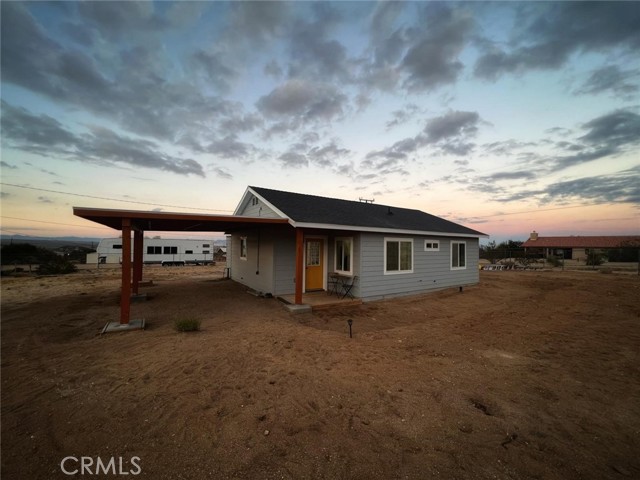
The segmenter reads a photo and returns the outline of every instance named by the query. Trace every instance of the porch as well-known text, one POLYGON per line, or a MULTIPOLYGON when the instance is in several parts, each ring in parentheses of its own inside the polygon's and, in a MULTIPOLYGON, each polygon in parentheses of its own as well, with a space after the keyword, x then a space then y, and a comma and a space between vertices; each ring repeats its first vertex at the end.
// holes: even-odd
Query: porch
MULTIPOLYGON (((334 294, 330 295, 325 291, 318 291, 314 292, 307 292, 302 294, 302 304, 311 307, 311 311, 335 308, 341 308, 359 305, 363 303, 361 298, 341 298, 334 294)), ((276 297, 282 302, 289 305, 297 304, 295 294, 289 294, 276 297)))

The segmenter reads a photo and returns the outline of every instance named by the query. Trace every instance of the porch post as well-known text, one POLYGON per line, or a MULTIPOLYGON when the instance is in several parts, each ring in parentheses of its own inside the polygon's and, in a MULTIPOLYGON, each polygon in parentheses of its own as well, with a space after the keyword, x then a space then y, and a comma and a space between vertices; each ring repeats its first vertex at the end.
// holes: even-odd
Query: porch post
POLYGON ((296 227, 296 253, 295 276, 295 298, 294 302, 297 306, 302 304, 303 277, 304 247, 304 233, 302 229, 296 227))
POLYGON ((142 280, 143 268, 142 270, 143 262, 143 242, 144 232, 141 230, 134 230, 133 260, 133 294, 138 296, 139 290, 139 284, 142 280))
POLYGON ((125 325, 129 324, 130 316, 131 278, 131 220, 127 218, 122 218, 122 284, 121 288, 120 317, 120 324, 125 325))

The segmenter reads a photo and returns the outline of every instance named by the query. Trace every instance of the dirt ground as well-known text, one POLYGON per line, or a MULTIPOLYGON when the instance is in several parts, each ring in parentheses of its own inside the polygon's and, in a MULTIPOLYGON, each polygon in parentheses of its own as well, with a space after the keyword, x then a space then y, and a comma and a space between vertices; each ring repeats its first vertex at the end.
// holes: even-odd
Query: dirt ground
MULTIPOLYGON (((640 276, 589 272, 481 272, 481 283, 460 293, 457 289, 311 314, 292 315, 276 300, 250 296, 241 285, 222 279, 221 267, 145 268, 145 276, 156 284, 144 289, 151 299, 132 306, 132 318, 146 318, 147 330, 99 336, 106 321, 119 319, 119 270, 86 270, 69 276, 2 278, 1 358, 2 479, 70 478, 61 471, 61 461, 69 456, 124 462, 119 471, 139 473, 135 478, 166 479, 619 479, 640 477, 640 276), (172 328, 175 319, 201 319, 201 332, 179 333, 172 328), (347 319, 353 319, 353 338, 349 339, 347 319)), ((81 464, 66 463, 67 472, 81 464)))

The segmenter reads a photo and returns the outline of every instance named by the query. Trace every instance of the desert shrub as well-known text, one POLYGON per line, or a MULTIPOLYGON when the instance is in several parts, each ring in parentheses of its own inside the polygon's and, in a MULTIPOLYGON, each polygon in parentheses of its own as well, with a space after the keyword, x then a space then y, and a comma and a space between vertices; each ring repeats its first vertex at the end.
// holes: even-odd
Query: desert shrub
POLYGON ((44 263, 40 264, 38 268, 37 273, 41 275, 67 274, 77 272, 77 267, 72 263, 68 260, 62 257, 56 257, 44 263))
POLYGON ((597 266, 601 265, 605 262, 605 258, 604 255, 599 252, 590 251, 587 255, 586 264, 590 266, 597 266))
POLYGON ((559 257, 552 255, 551 255, 546 258, 547 262, 554 267, 562 266, 561 265, 562 263, 559 257))
POLYGON ((175 329, 180 332, 199 331, 201 322, 200 320, 191 318, 186 319, 181 319, 175 320, 174 325, 175 329))

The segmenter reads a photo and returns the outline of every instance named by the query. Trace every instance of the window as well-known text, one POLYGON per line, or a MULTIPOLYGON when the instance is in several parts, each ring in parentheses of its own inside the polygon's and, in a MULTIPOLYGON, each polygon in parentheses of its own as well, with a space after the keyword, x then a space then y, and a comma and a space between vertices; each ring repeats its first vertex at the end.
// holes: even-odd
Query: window
POLYGON ((166 254, 177 254, 177 247, 171 246, 165 246, 163 250, 163 253, 166 254))
POLYGON ((437 240, 426 239, 424 245, 424 251, 439 251, 439 248, 440 242, 437 240))
POLYGON ((185 254, 193 254, 193 250, 185 250, 185 254))
POLYGON ((466 242, 451 241, 451 269, 466 269, 466 242))
POLYGON ((204 254, 208 254, 211 252, 208 250, 203 250, 202 254, 203 253, 204 254))
POLYGON ((352 273, 352 260, 353 238, 336 238, 335 245, 335 272, 351 275, 352 273))
POLYGON ((114 244, 112 248, 114 249, 121 250, 122 250, 122 244, 114 244))
POLYGON ((259 201, 256 197, 253 197, 251 201, 251 205, 253 206, 258 205, 259 201))
POLYGON ((242 259, 246 260, 247 258, 247 237, 240 237, 240 259, 242 259))
POLYGON ((147 254, 151 255, 160 254, 162 253, 162 247, 158 246, 148 246, 147 249, 147 254))
POLYGON ((210 248, 210 244, 203 244, 203 246, 202 244, 203 248, 210 248))
POLYGON ((413 240, 397 239, 393 239, 385 238, 385 267, 384 274, 407 273, 413 273, 413 240))

